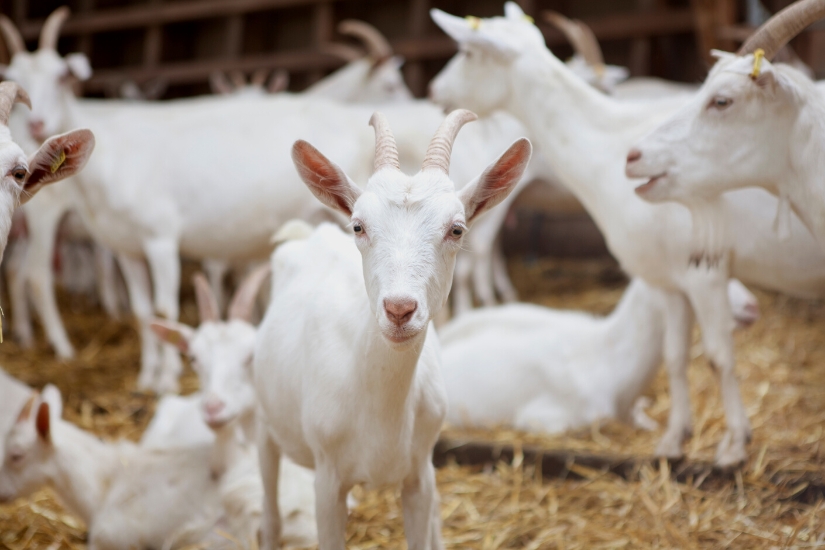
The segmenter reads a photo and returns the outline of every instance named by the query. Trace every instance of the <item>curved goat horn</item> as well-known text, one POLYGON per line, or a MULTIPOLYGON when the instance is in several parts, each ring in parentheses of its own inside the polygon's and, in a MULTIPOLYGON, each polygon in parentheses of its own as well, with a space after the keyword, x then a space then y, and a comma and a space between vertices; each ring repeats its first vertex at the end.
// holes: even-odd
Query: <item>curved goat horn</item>
POLYGON ((193 280, 195 289, 197 305, 200 319, 200 323, 209 322, 216 322, 220 320, 220 311, 217 300, 207 279, 203 273, 198 272, 194 275, 193 280))
POLYGON ((242 89, 248 84, 246 75, 242 71, 238 70, 234 70, 229 73, 229 77, 234 87, 235 91, 242 89))
POLYGON ((70 15, 70 9, 66 6, 61 6, 52 12, 45 21, 41 30, 39 42, 39 49, 47 49, 56 50, 60 30, 64 22, 70 15))
POLYGON ((337 26, 340 33, 359 38, 367 47, 369 56, 377 60, 381 60, 391 57, 393 53, 392 47, 382 33, 377 29, 366 22, 349 19, 343 21, 337 26))
POLYGON ((0 84, 0 124, 7 125, 11 111, 15 103, 23 103, 31 109, 31 103, 27 92, 15 82, 9 81, 5 81, 0 84))
POLYGON ((449 170, 452 147, 456 137, 459 131, 463 125, 478 118, 476 114, 468 110, 462 109, 458 109, 451 112, 442 123, 433 137, 428 147, 422 166, 422 170, 433 168, 440 170, 449 175, 449 170))
POLYGON ((256 297, 262 284, 271 272, 271 267, 269 262, 253 270, 243 281, 233 297, 228 310, 228 320, 241 320, 252 324, 252 316, 256 297))
POLYGON ((591 30, 583 23, 577 20, 572 20, 561 14, 554 11, 548 10, 543 13, 545 19, 559 30, 571 44, 576 52, 583 57, 586 63, 592 67, 603 66, 603 61, 600 48, 591 30), (593 46, 593 41, 595 41, 595 52, 593 46))
POLYGON ((256 70, 253 72, 249 82, 251 86, 256 87, 263 87, 268 79, 270 73, 270 69, 262 68, 256 70))
POLYGON ((321 52, 337 57, 349 63, 364 58, 365 56, 364 52, 358 48, 345 44, 334 42, 332 43, 323 44, 320 48, 321 52))
POLYGON ((738 55, 747 55, 760 48, 764 50, 766 59, 771 59, 777 54, 779 50, 806 27, 815 21, 825 16, 825 0, 800 0, 780 11, 774 15, 759 28, 742 46, 738 51, 738 55))
POLYGON ((289 74, 286 70, 280 69, 275 71, 269 81, 267 88, 268 93, 275 94, 287 90, 290 80, 289 74))
POLYGON ((227 95, 232 93, 233 89, 224 72, 218 71, 213 71, 209 77, 210 86, 212 90, 212 92, 216 94, 227 95))
POLYGON ((379 112, 375 112, 372 116, 369 123, 374 129, 375 133, 375 148, 374 171, 376 172, 385 167, 393 168, 400 171, 400 165, 398 152, 396 142, 385 116, 379 112))
POLYGON ((11 58, 17 53, 24 51, 26 51, 25 43, 19 31, 14 23, 5 15, 0 15, 0 30, 3 36, 11 58))

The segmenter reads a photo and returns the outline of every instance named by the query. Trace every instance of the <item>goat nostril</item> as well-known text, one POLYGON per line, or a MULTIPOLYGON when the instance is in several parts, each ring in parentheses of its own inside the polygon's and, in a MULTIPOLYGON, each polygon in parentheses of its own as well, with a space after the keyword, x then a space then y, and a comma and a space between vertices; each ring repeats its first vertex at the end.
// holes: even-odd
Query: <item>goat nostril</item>
POLYGON ((642 156, 642 152, 639 150, 634 148, 630 150, 627 156, 627 162, 630 163, 639 160, 642 156))
POLYGON ((400 326, 410 321, 410 320, 417 309, 417 302, 413 300, 384 300, 384 307, 388 318, 395 324, 400 326))

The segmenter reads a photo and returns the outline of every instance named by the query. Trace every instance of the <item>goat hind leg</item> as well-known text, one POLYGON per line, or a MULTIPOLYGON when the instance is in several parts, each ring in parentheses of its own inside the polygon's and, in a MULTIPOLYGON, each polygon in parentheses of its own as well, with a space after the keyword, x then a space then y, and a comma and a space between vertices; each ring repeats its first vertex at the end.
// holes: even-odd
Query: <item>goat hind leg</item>
MULTIPOLYGON (((147 240, 143 246, 151 274, 154 291, 154 307, 157 314, 169 320, 177 321, 179 313, 180 261, 177 239, 166 237, 147 240)), ((169 393, 177 393, 179 388, 178 379, 182 370, 182 362, 178 351, 174 346, 162 343, 160 368, 154 389, 160 394, 169 393)))

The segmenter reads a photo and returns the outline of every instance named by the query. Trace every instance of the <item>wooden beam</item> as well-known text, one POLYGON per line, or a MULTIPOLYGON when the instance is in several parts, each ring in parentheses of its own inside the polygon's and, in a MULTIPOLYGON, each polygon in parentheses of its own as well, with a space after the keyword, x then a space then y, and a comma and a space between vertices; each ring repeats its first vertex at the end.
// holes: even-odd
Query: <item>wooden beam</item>
MULTIPOLYGON (((179 2, 154 5, 142 5, 123 8, 101 10, 87 14, 76 14, 65 23, 61 31, 62 35, 74 35, 91 32, 101 32, 143 27, 151 25, 164 25, 169 23, 240 14, 271 9, 317 4, 319 0, 233 0, 229 2, 225 0, 195 0, 190 2, 179 2)), ((26 21, 19 27, 24 39, 32 39, 37 37, 44 20, 26 21)), ((15 0, 20 3, 26 0, 15 0)))
POLYGON ((109 84, 122 82, 125 78, 141 82, 160 77, 172 84, 194 83, 206 81, 212 72, 236 70, 250 72, 260 68, 274 69, 279 68, 299 72, 315 69, 337 68, 343 63, 339 58, 322 53, 312 52, 286 52, 282 53, 248 56, 235 59, 217 59, 201 61, 166 64, 155 67, 138 66, 119 69, 97 71, 90 80, 84 83, 86 88, 91 91, 102 90, 109 84))

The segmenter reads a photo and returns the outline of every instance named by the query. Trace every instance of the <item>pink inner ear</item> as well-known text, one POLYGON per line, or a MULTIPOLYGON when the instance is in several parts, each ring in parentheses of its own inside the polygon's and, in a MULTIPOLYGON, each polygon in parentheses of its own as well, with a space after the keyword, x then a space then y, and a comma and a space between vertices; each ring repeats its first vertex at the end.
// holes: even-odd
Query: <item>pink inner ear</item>
POLYGON ((346 191, 342 185, 341 176, 336 166, 311 145, 303 141, 299 141, 294 145, 295 158, 303 177, 304 181, 309 183, 319 191, 332 198, 342 211, 348 212, 352 206, 345 199, 346 191))
POLYGON ((49 405, 46 401, 40 404, 37 414, 36 423, 36 428, 38 433, 42 438, 47 439, 49 435, 50 427, 49 405))

